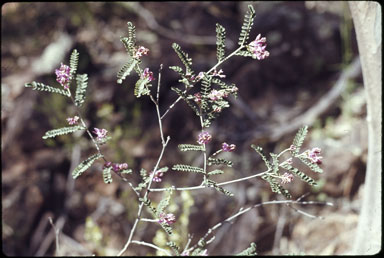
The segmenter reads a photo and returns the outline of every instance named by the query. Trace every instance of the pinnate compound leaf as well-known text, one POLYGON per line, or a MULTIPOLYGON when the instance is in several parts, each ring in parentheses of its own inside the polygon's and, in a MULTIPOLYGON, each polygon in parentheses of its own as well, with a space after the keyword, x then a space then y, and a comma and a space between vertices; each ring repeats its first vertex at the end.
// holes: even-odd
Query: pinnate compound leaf
POLYGON ((202 168, 188 165, 181 164, 177 164, 172 167, 173 170, 180 171, 188 172, 199 173, 204 173, 204 170, 202 168))
POLYGON ((34 82, 25 84, 25 87, 30 87, 34 90, 43 91, 60 94, 64 96, 69 97, 70 96, 68 91, 63 89, 61 89, 46 85, 45 84, 33 81, 34 82))
POLYGON ((180 247, 174 242, 170 241, 169 243, 168 241, 166 245, 172 248, 172 249, 178 257, 180 254, 180 247))
POLYGON ((265 164, 268 169, 268 170, 272 170, 272 165, 268 160, 264 153, 263 152, 261 147, 259 146, 255 146, 257 145, 252 144, 251 147, 252 148, 260 155, 265 164))
POLYGON ((178 147, 180 150, 181 151, 204 151, 204 146, 200 145, 188 144, 179 144, 178 147))
POLYGON ((76 86, 77 84, 75 99, 75 105, 80 107, 84 102, 85 100, 87 87, 88 85, 88 78, 87 74, 76 75, 76 86))
POLYGON ((284 163, 280 165, 285 169, 289 171, 298 177, 303 181, 304 181, 310 185, 312 185, 316 186, 317 184, 314 179, 313 179, 304 173, 305 172, 300 171, 296 168, 295 168, 290 165, 286 163, 284 163))
POLYGON ((221 25, 217 23, 216 24, 216 38, 217 52, 217 56, 218 62, 222 61, 224 59, 225 55, 225 41, 226 33, 225 28, 221 25))
POLYGON ((231 192, 218 185, 217 183, 212 180, 207 179, 209 180, 207 180, 207 185, 214 188, 218 191, 228 196, 233 196, 235 195, 231 192))
POLYGON ((208 171, 208 175, 217 175, 222 174, 225 172, 223 170, 217 169, 209 172, 208 171))
POLYGON ((159 203, 157 207, 157 210, 156 215, 158 216, 162 213, 163 213, 165 209, 169 204, 170 198, 172 194, 172 190, 170 188, 169 192, 166 197, 162 199, 159 203))
POLYGON ((42 137, 43 139, 52 138, 61 135, 72 133, 77 131, 80 130, 87 129, 83 126, 77 125, 75 126, 65 127, 57 129, 54 129, 46 132, 44 136, 42 137))
POLYGON ((248 5, 248 9, 245 15, 238 43, 241 47, 242 46, 245 44, 249 37, 249 34, 252 28, 254 17, 255 19, 255 11, 252 5, 248 5))
POLYGON ((316 163, 312 163, 311 161, 306 158, 301 156, 297 156, 299 159, 313 171, 319 173, 323 173, 323 169, 319 167, 316 163))
POLYGON ((303 126, 305 127, 300 128, 295 136, 292 145, 296 147, 291 151, 292 155, 295 156, 299 153, 301 147, 308 132, 308 126, 303 126))
POLYGON ((79 52, 75 49, 74 49, 71 54, 70 59, 70 73, 71 79, 74 78, 75 74, 76 74, 78 68, 79 58, 79 52))
POLYGON ((234 162, 225 159, 219 158, 208 158, 208 164, 209 166, 214 165, 218 165, 222 164, 228 166, 228 167, 232 167, 233 163, 234 162))
POLYGON ((135 59, 132 59, 123 65, 123 66, 119 71, 117 74, 117 82, 118 84, 122 84, 123 80, 125 80, 127 76, 129 76, 131 72, 135 67, 137 65, 139 61, 135 59))
POLYGON ((78 177, 90 167, 94 162, 96 160, 104 156, 99 153, 97 153, 89 157, 85 160, 80 163, 74 170, 72 173, 73 178, 75 179, 78 177))
POLYGON ((106 184, 108 184, 112 182, 112 178, 111 171, 112 167, 105 167, 103 170, 103 179, 106 184))
POLYGON ((256 248, 256 244, 252 242, 248 248, 237 254, 235 255, 238 256, 255 256, 257 255, 256 248))
POLYGON ((192 58, 189 57, 188 54, 181 50, 181 48, 177 43, 173 43, 172 46, 172 47, 176 53, 183 64, 185 65, 186 69, 186 74, 188 74, 192 75, 193 73, 192 68, 191 70, 192 62, 192 58))
POLYGON ((140 79, 136 82, 134 91, 134 95, 138 98, 139 98, 143 95, 149 95, 150 93, 149 89, 147 88, 151 86, 151 84, 149 84, 149 80, 145 78, 146 79, 140 79))

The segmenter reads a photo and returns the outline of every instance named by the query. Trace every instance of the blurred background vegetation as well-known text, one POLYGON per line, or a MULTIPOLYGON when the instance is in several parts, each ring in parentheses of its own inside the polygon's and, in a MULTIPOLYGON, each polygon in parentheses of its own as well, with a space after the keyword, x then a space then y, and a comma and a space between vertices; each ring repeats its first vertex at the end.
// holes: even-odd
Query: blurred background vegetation
MULTIPOLYGON (((121 85, 116 84, 116 73, 128 57, 119 38, 127 35, 127 21, 136 25, 138 43, 150 49, 150 55, 143 58, 144 65, 157 74, 160 64, 164 65, 160 98, 162 113, 177 97, 170 87, 178 86, 177 75, 167 68, 181 63, 170 45, 176 41, 192 58, 195 71, 206 71, 216 63, 215 26, 217 22, 226 28, 228 53, 235 50, 244 14, 249 3, 255 7, 256 15, 250 40, 260 33, 267 38, 269 58, 261 61, 237 57, 222 65, 227 81, 235 83, 239 89, 239 99, 231 99, 232 107, 224 111, 211 128, 214 137, 213 146, 218 148, 222 142, 235 143, 238 149, 228 157, 235 163, 218 181, 234 179, 264 171, 263 162, 250 147, 252 143, 263 147, 266 152, 279 152, 289 146, 298 128, 307 122, 311 129, 304 146, 322 148, 324 174, 312 176, 319 181, 319 187, 311 188, 296 179, 289 189, 295 198, 308 193, 306 199, 333 202, 334 207, 316 206, 297 207, 304 211, 323 218, 312 219, 284 206, 267 206, 256 209, 238 218, 233 225, 224 225, 217 233, 216 240, 207 248, 210 255, 234 254, 248 247, 250 242, 256 242, 259 254, 342 254, 349 251, 356 227, 361 198, 360 189, 364 181, 367 149, 365 115, 365 101, 360 72, 356 72, 340 86, 336 83, 357 56, 357 47, 350 13, 346 2, 284 2, 133 2, 7 3, 2 5, 1 57, 2 193, 2 249, 6 255, 55 255, 55 239, 48 217, 52 218, 60 232, 60 255, 116 255, 126 241, 137 212, 136 196, 127 185, 114 176, 112 185, 104 185, 100 171, 102 164, 96 164, 75 182, 70 175, 71 169, 94 151, 85 136, 69 135, 45 141, 41 139, 46 131, 67 125, 65 119, 76 112, 64 97, 25 89, 24 84, 34 80, 55 86, 54 68, 68 61, 71 50, 75 47, 80 53, 79 73, 87 73, 89 77, 89 90, 84 110, 89 126, 108 129, 113 139, 102 150, 113 162, 127 162, 137 173, 141 167, 151 171, 158 156, 161 146, 155 109, 149 98, 136 99, 133 94, 133 84, 138 79, 133 75, 121 85), (328 94, 336 90, 337 96, 332 98, 328 94), (327 103, 322 109, 319 103, 327 103)), ((270 192, 269 185, 258 178, 226 187, 236 195, 233 199, 211 190, 173 193, 173 200, 168 211, 176 214, 173 240, 183 247, 187 243, 188 232, 194 236, 192 244, 212 226, 236 212, 240 207, 281 198, 270 192)), ((177 163, 200 164, 202 157, 178 152, 177 144, 195 142, 200 123, 186 104, 179 102, 164 120, 164 133, 172 138, 160 166, 171 166, 177 163)), ((166 236, 157 225, 141 223, 135 238, 165 246, 166 236)), ((192 186, 200 183, 200 177, 170 171, 157 186, 192 186)), ((132 245, 126 255, 156 255, 155 249, 132 245)), ((140 180, 137 174, 130 177, 135 184, 140 180)), ((162 194, 153 194, 153 200, 159 201, 162 194)))

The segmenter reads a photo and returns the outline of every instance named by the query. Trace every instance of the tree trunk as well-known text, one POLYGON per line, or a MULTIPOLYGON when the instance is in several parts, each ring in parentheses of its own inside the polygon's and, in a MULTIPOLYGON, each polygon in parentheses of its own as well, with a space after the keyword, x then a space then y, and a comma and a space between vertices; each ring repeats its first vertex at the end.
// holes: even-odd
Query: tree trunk
POLYGON ((363 195, 357 231, 353 248, 351 251, 353 255, 370 255, 378 253, 381 249, 382 228, 381 221, 382 212, 381 209, 381 178, 382 168, 381 164, 382 148, 382 137, 381 133, 382 125, 382 106, 381 101, 382 97, 381 56, 382 52, 381 48, 382 44, 381 19, 381 7, 378 2, 364 1, 350 1, 349 4, 355 28, 361 64, 366 97, 367 107, 368 141, 368 153, 366 173, 363 195))

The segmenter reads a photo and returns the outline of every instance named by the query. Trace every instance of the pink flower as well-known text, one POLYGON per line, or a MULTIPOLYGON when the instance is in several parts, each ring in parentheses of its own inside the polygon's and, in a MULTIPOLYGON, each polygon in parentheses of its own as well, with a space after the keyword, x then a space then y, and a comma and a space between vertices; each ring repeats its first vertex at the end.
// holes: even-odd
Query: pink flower
POLYGON ((231 152, 235 150, 236 146, 235 144, 230 144, 230 145, 225 142, 223 143, 222 144, 222 150, 226 152, 231 152))
POLYGON ((219 91, 214 89, 214 90, 211 91, 208 95, 209 98, 213 101, 221 100, 224 96, 225 95, 223 91, 219 91))
POLYGON ((140 46, 137 50, 135 54, 134 53, 134 58, 139 58, 144 55, 147 55, 149 51, 150 50, 142 46, 140 46))
POLYGON ((171 213, 170 214, 160 213, 158 222, 161 223, 165 223, 169 225, 175 223, 176 221, 176 220, 175 216, 171 213))
POLYGON ((204 131, 202 132, 198 135, 198 140, 196 141, 200 144, 205 144, 211 141, 212 137, 208 132, 204 131))
POLYGON ((112 166, 113 171, 117 172, 121 172, 120 171, 128 169, 128 164, 126 163, 117 163, 107 162, 104 164, 104 168, 105 167, 109 168, 108 167, 112 166))
POLYGON ((97 137, 97 140, 102 140, 107 136, 105 135, 109 132, 105 129, 94 128, 93 134, 94 133, 95 133, 97 137))
POLYGON ((70 78, 70 67, 61 63, 61 64, 60 68, 55 70, 55 73, 57 77, 57 82, 58 82, 66 89, 70 88, 69 87, 69 83, 68 85, 70 78))
POLYGON ((312 163, 320 164, 322 163, 321 159, 324 157, 320 156, 317 156, 321 154, 321 149, 317 147, 313 148, 312 150, 308 150, 307 153, 308 158, 310 159, 312 163))
POLYGON ((213 72, 212 76, 217 76, 221 78, 225 78, 227 76, 223 74, 223 70, 221 68, 217 73, 216 68, 213 72))
POLYGON ((73 118, 70 117, 66 119, 69 124, 72 125, 78 124, 79 117, 78 116, 74 116, 73 118))
POLYGON ((249 51, 252 52, 252 57, 257 59, 260 60, 264 59, 269 56, 270 53, 266 50, 266 38, 264 37, 261 38, 261 34, 259 34, 254 41, 251 42, 248 47, 249 51))
POLYGON ((283 184, 289 183, 293 181, 293 175, 289 173, 286 172, 286 174, 285 172, 281 178, 282 181, 280 182, 283 184))
MULTIPOLYGON (((152 180, 156 182, 161 182, 162 180, 162 178, 161 178, 164 174, 164 173, 160 171, 156 171, 155 175, 154 175, 152 180)), ((153 170, 150 174, 150 176, 153 174, 153 170)))
POLYGON ((143 72, 142 77, 144 79, 148 79, 146 80, 150 81, 154 80, 153 74, 154 73, 150 71, 149 68, 145 68, 143 72))
POLYGON ((201 102, 202 97, 200 93, 196 93, 195 95, 194 93, 194 101, 198 104, 202 103, 201 102))

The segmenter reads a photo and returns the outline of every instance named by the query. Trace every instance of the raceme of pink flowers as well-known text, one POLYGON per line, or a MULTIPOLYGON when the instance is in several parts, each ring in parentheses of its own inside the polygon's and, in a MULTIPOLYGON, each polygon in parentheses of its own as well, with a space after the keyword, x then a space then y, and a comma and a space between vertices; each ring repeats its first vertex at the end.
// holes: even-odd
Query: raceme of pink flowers
POLYGON ((265 37, 261 37, 261 34, 259 34, 254 41, 252 41, 249 45, 249 49, 251 53, 252 51, 252 57, 257 59, 260 60, 264 59, 269 56, 270 53, 266 50, 266 39, 265 37))
POLYGON ((204 131, 202 132, 198 135, 198 140, 196 141, 200 144, 205 144, 211 141, 212 137, 208 132, 204 131))
POLYGON ((143 72, 142 77, 144 79, 148 79, 146 80, 150 81, 154 80, 153 74, 154 73, 150 71, 149 68, 145 68, 143 72))
POLYGON ((103 140, 106 136, 108 132, 106 129, 104 129, 94 128, 93 134, 94 133, 95 133, 97 138, 97 140, 103 140))
POLYGON ((235 150, 236 146, 235 144, 228 144, 225 142, 223 143, 222 144, 222 150, 226 152, 231 152, 235 150))
POLYGON ((121 172, 120 171, 128 169, 128 164, 126 163, 116 163, 108 162, 104 164, 105 167, 109 167, 112 166, 113 171, 117 172, 121 172))
POLYGON ((70 117, 66 119, 69 124, 72 125, 78 124, 79 117, 78 116, 74 116, 73 118, 70 117))
POLYGON ((55 70, 55 73, 57 77, 57 82, 58 82, 66 89, 70 88, 69 87, 70 73, 70 67, 61 63, 61 64, 60 68, 55 70))
POLYGON ((176 222, 176 218, 175 218, 174 214, 170 213, 171 214, 160 213, 158 222, 161 223, 165 223, 169 225, 170 225, 176 222))
POLYGON ((310 159, 312 163, 321 164, 322 162, 322 160, 320 160, 324 157, 318 155, 322 154, 321 153, 321 149, 317 147, 316 147, 311 150, 307 151, 308 158, 310 159))
POLYGON ((140 46, 137 50, 135 54, 134 53, 134 58, 139 58, 143 56, 143 55, 147 55, 149 51, 150 50, 142 46, 140 46))

